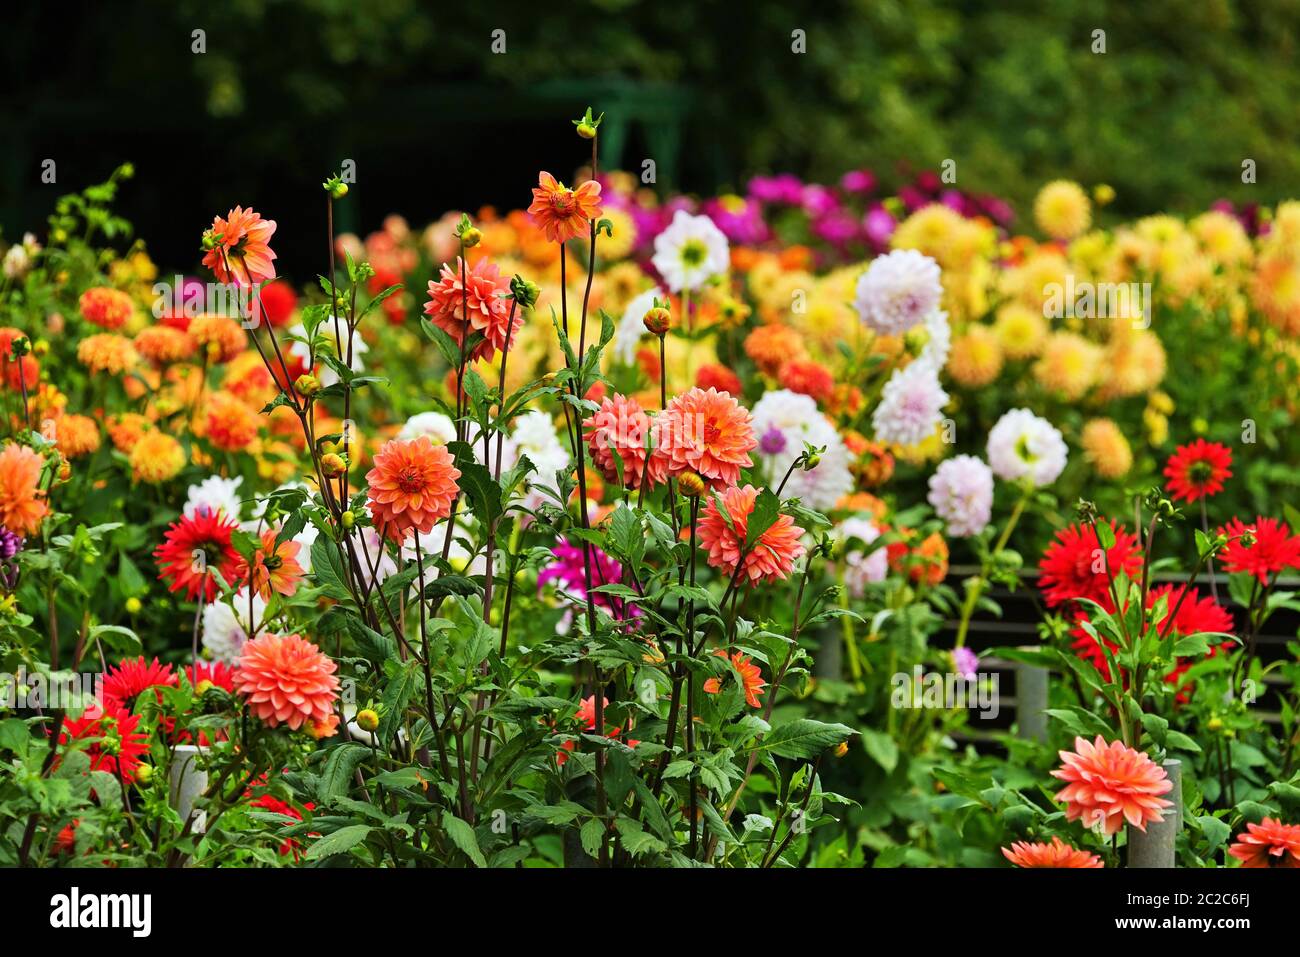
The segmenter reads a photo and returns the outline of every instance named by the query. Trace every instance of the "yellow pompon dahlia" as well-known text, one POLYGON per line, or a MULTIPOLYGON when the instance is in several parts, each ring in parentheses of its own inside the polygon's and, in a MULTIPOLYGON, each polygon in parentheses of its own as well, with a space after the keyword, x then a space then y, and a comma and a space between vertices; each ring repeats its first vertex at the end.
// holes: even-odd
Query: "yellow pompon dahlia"
POLYGON ((95 451, 100 447, 101 437, 98 425, 94 419, 84 415, 66 414, 54 420, 55 437, 56 445, 61 453, 68 459, 75 459, 95 451))
POLYGON ((106 424, 106 429, 111 442, 119 452, 129 455, 142 436, 153 428, 152 423, 143 415, 136 413, 120 413, 109 418, 106 424))
POLYGON ((956 382, 969 388, 975 388, 989 384, 999 376, 1003 362, 1003 352, 997 336, 993 330, 986 326, 974 324, 952 341, 947 370, 956 382))
POLYGON ((1138 330, 1117 326, 1114 335, 1106 347, 1100 369, 1099 396, 1104 399, 1129 397, 1146 393, 1161 383, 1166 373, 1167 361, 1165 350, 1157 335, 1149 330, 1138 330))
POLYGON ((103 333, 86 337, 79 344, 77 350, 77 358, 90 372, 120 375, 133 369, 138 362, 139 357, 130 339, 111 333, 103 333))
POLYGON ((156 365, 162 366, 190 359, 197 351, 197 343, 188 333, 170 326, 154 325, 141 330, 135 337, 134 344, 137 352, 146 359, 156 365))
POLYGON ((1132 466, 1132 453, 1129 443, 1116 423, 1107 417, 1089 420, 1082 429, 1081 440, 1085 460, 1090 463, 1100 477, 1109 479, 1123 477, 1132 466))
POLYGON ((1026 306, 1043 314, 1046 305, 1053 296, 1062 294, 1067 282, 1067 278, 1072 272, 1076 282, 1084 278, 1070 264, 1058 250, 1044 247, 1037 250, 1027 257, 1021 265, 1003 274, 1000 285, 1004 293, 1017 299, 1026 306))
POLYGON ((1034 203, 1034 218, 1040 229, 1053 239, 1070 240, 1086 232, 1091 223, 1091 202, 1082 188, 1074 181, 1058 180, 1046 184, 1039 192, 1034 203))
POLYGON ((1253 302, 1275 328, 1288 337, 1300 337, 1300 260, 1287 247, 1274 247, 1261 253, 1251 288, 1251 295, 1253 302))
POLYGON ((139 482, 158 484, 174 478, 186 464, 184 449, 176 439, 166 433, 158 431, 150 431, 141 435, 130 452, 129 461, 134 479, 139 482))
POLYGON ((915 249, 935 259, 946 272, 966 269, 977 256, 989 250, 991 234, 976 221, 967 219, 950 207, 940 204, 932 204, 918 210, 898 225, 891 239, 893 249, 915 249))
POLYGON ((1081 336, 1068 332, 1059 332, 1051 335, 1045 343, 1042 354, 1033 367, 1034 377, 1044 389, 1058 394, 1069 402, 1079 399, 1096 383, 1102 370, 1102 349, 1081 336))
POLYGON ((229 392, 220 391, 213 394, 207 402, 205 435, 213 446, 224 451, 243 451, 256 439, 260 425, 259 415, 229 392))
POLYGON ((1191 221, 1189 227, 1205 252, 1215 262, 1227 268, 1249 265, 1253 257, 1253 249, 1249 238, 1238 220, 1225 212, 1214 210, 1202 214, 1191 221))
POLYGON ((247 345, 247 337, 240 323, 229 317, 217 315, 198 316, 191 322, 188 330, 189 334, 205 352, 209 361, 215 363, 227 362, 244 351, 247 345))
POLYGON ((1048 335, 1048 324, 1041 311, 1032 309, 1018 302, 1010 302, 999 308, 993 329, 1004 353, 1009 359, 1023 359, 1035 357, 1040 354, 1048 335))

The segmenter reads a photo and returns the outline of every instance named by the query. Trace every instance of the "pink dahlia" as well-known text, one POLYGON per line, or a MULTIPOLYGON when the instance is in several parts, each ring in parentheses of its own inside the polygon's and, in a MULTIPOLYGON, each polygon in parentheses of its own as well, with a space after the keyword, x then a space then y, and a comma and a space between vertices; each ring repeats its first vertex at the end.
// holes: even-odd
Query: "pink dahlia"
POLYGON ((335 673, 337 665, 315 645, 296 634, 285 635, 265 634, 244 644, 233 680, 234 689, 246 698, 252 713, 272 727, 284 724, 295 731, 309 724, 313 726, 330 725, 339 684, 335 673))

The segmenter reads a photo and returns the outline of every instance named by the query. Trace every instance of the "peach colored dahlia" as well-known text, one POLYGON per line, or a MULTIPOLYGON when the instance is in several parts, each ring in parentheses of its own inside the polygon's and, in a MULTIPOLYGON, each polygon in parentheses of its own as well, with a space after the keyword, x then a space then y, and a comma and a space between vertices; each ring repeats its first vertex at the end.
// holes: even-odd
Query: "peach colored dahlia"
POLYGON ((676 476, 688 471, 698 473, 710 487, 720 491, 738 484, 741 469, 753 465, 749 453, 759 445, 753 433, 750 414, 727 393, 696 387, 673 398, 657 419, 657 444, 667 456, 669 475, 676 476))
POLYGON ((429 533, 438 521, 448 516, 459 489, 456 481, 461 475, 445 447, 434 445, 428 436, 423 435, 411 440, 390 440, 375 455, 372 468, 367 474, 369 507, 377 529, 391 539, 404 540, 412 528, 420 535, 429 533))
POLYGON ((310 725, 328 727, 339 683, 335 673, 337 665, 315 645, 296 634, 285 635, 265 634, 243 645, 233 680, 235 690, 246 698, 252 713, 272 727, 284 724, 294 730, 310 725))
MULTIPOLYGON (((733 487, 720 494, 731 521, 729 525, 713 499, 709 499, 698 525, 700 544, 708 552, 707 563, 729 576, 735 574, 743 550, 749 516, 753 511, 759 490, 750 485, 733 487)), ((776 581, 788 577, 795 561, 804 554, 806 548, 798 541, 804 530, 795 525, 791 516, 781 514, 744 555, 741 577, 750 585, 763 581, 776 581)))
POLYGON ((1102 833, 1108 836, 1115 834, 1125 821, 1145 832, 1145 824, 1162 820, 1162 809, 1172 806, 1172 802, 1159 797, 1173 788, 1164 769, 1153 762, 1148 755, 1115 741, 1108 745, 1099 734, 1091 744, 1081 737, 1075 737, 1075 752, 1059 751, 1063 766, 1051 773, 1068 784, 1055 797, 1067 805, 1066 816, 1068 821, 1081 820, 1086 827, 1101 825, 1102 833))

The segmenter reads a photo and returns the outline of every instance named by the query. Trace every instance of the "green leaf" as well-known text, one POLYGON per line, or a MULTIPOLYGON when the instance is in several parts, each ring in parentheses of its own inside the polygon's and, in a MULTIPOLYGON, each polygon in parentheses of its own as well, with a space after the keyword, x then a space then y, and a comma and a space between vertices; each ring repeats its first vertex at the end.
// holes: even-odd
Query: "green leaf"
POLYGON ((370 825, 358 824, 346 826, 316 841, 308 850, 305 856, 307 860, 318 860, 337 854, 345 853, 364 841, 373 829, 370 825))
POLYGON ((745 549, 749 550, 760 540, 762 535, 771 528, 780 515, 780 501, 770 489, 764 488, 759 493, 747 522, 745 540, 745 549))
POLYGON ((455 845, 472 860, 477 867, 486 868, 487 863, 480 849, 475 832, 469 824, 454 815, 449 811, 444 811, 442 819, 443 826, 448 835, 455 845))
POLYGON ((864 728, 862 732, 864 746, 869 756, 887 773, 891 773, 897 765, 899 754, 897 744, 891 736, 885 732, 873 729, 864 728))
POLYGON ((811 758, 845 741, 857 732, 845 725, 824 723, 816 720, 801 718, 776 727, 754 750, 761 752, 769 752, 778 756, 790 758, 811 758))
POLYGON ((321 803, 327 803, 331 798, 346 795, 350 788, 351 780, 356 769, 369 753, 369 749, 359 743, 346 743, 337 746, 330 750, 317 785, 317 794, 321 803))
POLYGON ((336 600, 347 600, 350 594, 346 586, 345 572, 337 544, 324 535, 319 535, 313 543, 311 550, 312 574, 327 595, 336 600))

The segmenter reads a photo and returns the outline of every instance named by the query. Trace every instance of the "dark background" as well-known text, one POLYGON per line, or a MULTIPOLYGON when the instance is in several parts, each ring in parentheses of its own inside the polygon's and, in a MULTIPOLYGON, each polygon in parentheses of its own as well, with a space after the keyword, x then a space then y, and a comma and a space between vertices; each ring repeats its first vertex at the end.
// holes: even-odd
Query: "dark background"
POLYGON ((645 156, 657 161, 660 187, 702 192, 741 188, 752 173, 786 171, 831 182, 847 169, 867 166, 890 185, 911 172, 956 159, 959 187, 1008 196, 1024 210, 1043 181, 1063 175, 1116 187, 1119 197, 1108 216, 1198 210, 1221 197, 1270 203, 1293 194, 1300 182, 1296 129, 1300 79, 1295 63, 1300 1, 1173 0, 1139 4, 1093 0, 981 3, 824 0, 818 3, 627 0, 432 3, 413 0, 232 0, 108 3, 9 3, 4 9, 0 228, 7 239, 42 227, 56 196, 103 179, 117 163, 130 159, 138 172, 119 204, 163 269, 194 267, 199 234, 216 212, 249 203, 281 224, 275 241, 283 271, 301 280, 319 269, 324 212, 319 183, 347 157, 357 161, 357 182, 339 227, 368 231, 395 210, 419 227, 448 209, 525 206, 539 167, 569 178, 584 153, 569 123, 588 104, 609 114, 601 133, 606 164, 637 170, 645 156), (1248 156, 1259 166, 1259 185, 1240 184, 1240 164, 1248 156), (40 163, 57 161, 57 185, 40 183, 40 163), (493 29, 506 30, 506 54, 490 52, 493 29), (1092 53, 1092 30, 1106 29, 1107 53, 1092 53), (791 53, 793 29, 806 31, 807 53, 791 53), (194 29, 206 30, 207 53, 192 53, 194 29))

